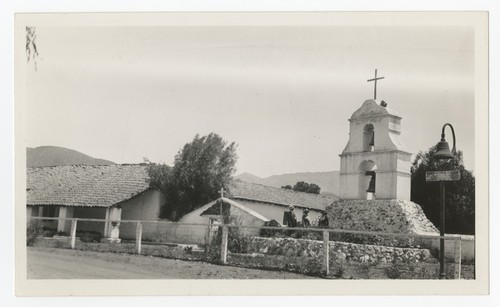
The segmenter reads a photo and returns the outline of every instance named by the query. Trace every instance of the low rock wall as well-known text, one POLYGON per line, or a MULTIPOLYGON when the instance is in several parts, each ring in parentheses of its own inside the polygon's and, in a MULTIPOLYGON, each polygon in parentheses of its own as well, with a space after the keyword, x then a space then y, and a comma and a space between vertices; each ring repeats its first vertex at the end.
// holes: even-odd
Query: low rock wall
MULTIPOLYGON (((426 261, 432 259, 431 253, 428 249, 410 248, 390 247, 374 245, 359 244, 330 241, 329 250, 330 255, 333 259, 354 262, 381 263, 395 262, 406 263, 416 263, 426 261)), ((249 239, 247 248, 249 253, 257 253, 273 255, 312 257, 318 258, 323 257, 323 241, 287 238, 273 238, 253 237, 249 239)))

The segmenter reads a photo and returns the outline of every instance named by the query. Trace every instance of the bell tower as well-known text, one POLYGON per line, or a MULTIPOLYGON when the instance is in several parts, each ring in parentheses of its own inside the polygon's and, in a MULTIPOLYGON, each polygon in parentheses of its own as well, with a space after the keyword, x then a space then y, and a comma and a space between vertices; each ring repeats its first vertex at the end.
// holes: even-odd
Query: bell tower
POLYGON ((341 160, 340 173, 340 199, 387 199, 410 200, 411 178, 410 168, 411 164, 411 153, 407 151, 400 138, 401 132, 401 118, 396 111, 389 109, 384 101, 380 104, 374 99, 367 99, 360 108, 353 113, 349 120, 350 124, 349 140, 345 148, 340 156, 341 160))

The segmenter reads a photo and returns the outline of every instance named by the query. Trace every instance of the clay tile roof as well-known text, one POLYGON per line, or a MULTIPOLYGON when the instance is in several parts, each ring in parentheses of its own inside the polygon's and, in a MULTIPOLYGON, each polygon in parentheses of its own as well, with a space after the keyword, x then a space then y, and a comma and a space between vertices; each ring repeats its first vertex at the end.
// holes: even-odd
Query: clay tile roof
POLYGON ((312 193, 297 192, 292 190, 273 187, 253 183, 249 183, 237 180, 233 180, 229 187, 229 192, 232 199, 236 199, 247 200, 285 206, 293 205, 299 207, 319 210, 323 210, 339 198, 331 195, 311 194, 312 193))
POLYGON ((138 164, 126 164, 118 165, 80 165, 45 167, 33 167, 27 168, 27 205, 55 205, 101 207, 108 207, 132 198, 149 189, 147 170, 147 166, 138 164))

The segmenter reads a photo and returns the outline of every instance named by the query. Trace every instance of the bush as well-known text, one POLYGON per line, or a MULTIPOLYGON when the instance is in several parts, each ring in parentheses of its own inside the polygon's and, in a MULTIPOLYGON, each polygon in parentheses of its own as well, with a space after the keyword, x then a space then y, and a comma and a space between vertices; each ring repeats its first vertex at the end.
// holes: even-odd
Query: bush
POLYGON ((397 279, 401 277, 402 273, 400 266, 396 264, 393 264, 392 266, 385 268, 385 272, 388 278, 393 279, 397 279))
POLYGON ((27 246, 33 246, 37 240, 37 238, 43 234, 43 230, 42 229, 39 225, 38 221, 31 221, 28 226, 27 229, 27 246))
POLYGON ((209 262, 218 263, 220 263, 221 252, 222 234, 222 227, 218 227, 216 233, 213 238, 208 244, 206 247, 205 252, 205 260, 209 262))
POLYGON ((337 260, 335 261, 330 261, 331 270, 331 274, 336 277, 339 278, 343 278, 345 274, 346 271, 345 266, 345 260, 337 260))
POLYGON ((43 226, 42 229, 42 236, 45 237, 52 237, 57 234, 57 230, 53 228, 50 228, 46 226, 43 226))
MULTIPOLYGON (((283 230, 275 229, 261 229, 259 235, 259 236, 264 237, 285 237, 284 232, 283 230)), ((264 226, 273 227, 281 227, 281 226, 277 221, 273 220, 264 223, 264 226)))
POLYGON ((77 233, 77 237, 78 236, 81 242, 90 243, 95 242, 99 243, 103 235, 99 232, 95 231, 80 231, 78 232, 77 233))
POLYGON ((322 258, 313 258, 309 259, 305 259, 305 265, 300 271, 305 274, 318 275, 322 275, 323 273, 323 262, 322 258))
POLYGON ((238 233, 237 229, 232 229, 230 228, 228 236, 228 251, 232 252, 233 253, 248 253, 249 237, 247 236, 242 235, 238 233))

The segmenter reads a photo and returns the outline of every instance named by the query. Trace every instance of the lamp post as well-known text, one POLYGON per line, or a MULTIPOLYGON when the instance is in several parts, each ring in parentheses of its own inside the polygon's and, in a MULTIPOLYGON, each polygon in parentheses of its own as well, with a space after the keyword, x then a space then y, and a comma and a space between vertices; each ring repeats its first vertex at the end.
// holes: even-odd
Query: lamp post
MULTIPOLYGON (((454 129, 452 125, 447 123, 442 126, 441 140, 437 145, 437 150, 433 157, 438 160, 448 160, 454 157, 452 153, 455 153, 455 143, 456 141, 454 129), (445 139, 445 129, 448 125, 451 129, 453 137, 453 148, 451 153, 449 147, 449 146, 445 139)), ((445 233, 445 181, 452 180, 458 180, 448 178, 439 180, 440 182, 440 195, 441 199, 440 210, 440 220, 441 218, 440 227, 440 279, 444 279, 446 274, 444 269, 445 241, 444 237, 445 233)))

